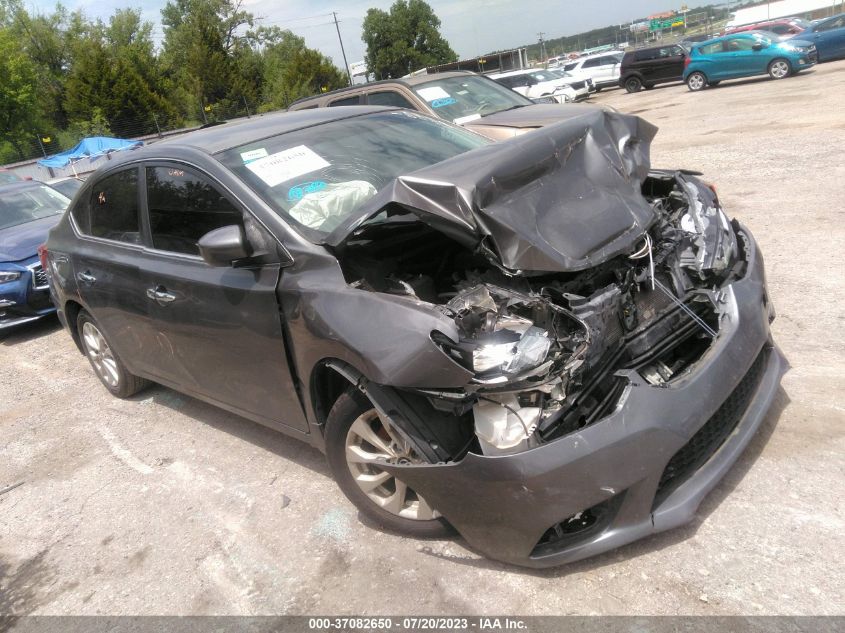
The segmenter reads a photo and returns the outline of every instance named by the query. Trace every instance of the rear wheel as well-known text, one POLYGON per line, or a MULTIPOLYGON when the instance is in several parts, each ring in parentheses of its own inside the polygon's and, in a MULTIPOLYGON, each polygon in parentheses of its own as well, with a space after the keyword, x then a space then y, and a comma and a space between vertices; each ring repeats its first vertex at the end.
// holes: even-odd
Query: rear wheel
POLYGON ((772 79, 782 79, 788 77, 792 72, 791 66, 788 60, 782 58, 778 58, 769 63, 768 69, 768 73, 772 79))
POLYGON ((640 78, 634 76, 626 79, 624 84, 625 88, 628 93, 634 93, 638 92, 644 88, 643 84, 640 78))
POLYGON ((84 352, 97 376, 110 393, 116 397, 127 398, 139 392, 150 384, 147 380, 138 377, 130 373, 115 352, 90 314, 86 310, 81 310, 77 318, 77 329, 84 352))
POLYGON ((700 72, 696 71, 689 75, 686 82, 688 87, 690 91, 699 91, 703 89, 707 86, 707 80, 704 74, 700 72))
POLYGON ((404 464, 421 464, 427 462, 388 422, 382 419, 368 398, 356 389, 352 388, 340 396, 327 418, 325 435, 327 460, 337 483, 347 497, 363 514, 376 523, 391 530, 417 537, 433 538, 453 534, 451 527, 424 499, 397 477, 380 467, 383 463, 404 464))

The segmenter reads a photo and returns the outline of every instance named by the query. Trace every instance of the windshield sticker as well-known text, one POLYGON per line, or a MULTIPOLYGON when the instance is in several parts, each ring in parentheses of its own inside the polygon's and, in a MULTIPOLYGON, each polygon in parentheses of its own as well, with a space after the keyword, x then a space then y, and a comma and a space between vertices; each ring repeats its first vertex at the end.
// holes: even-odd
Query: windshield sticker
POLYGON ((325 190, 327 186, 327 183, 322 181, 315 181, 298 184, 288 190, 288 202, 297 202, 303 199, 306 195, 325 190))
POLYGON ((481 115, 477 113, 462 117, 455 118, 452 122, 458 125, 462 125, 464 124, 481 118, 481 115))
POLYGON ((439 86, 421 88, 416 91, 419 96, 429 102, 439 99, 445 99, 450 98, 451 95, 439 86))
POLYGON ((261 148, 253 150, 249 151, 240 153, 242 159, 245 164, 249 163, 260 158, 266 157, 269 154, 265 148, 261 148))
POLYGON ((265 183, 271 187, 275 187, 281 183, 311 172, 330 166, 330 163, 325 160, 308 147, 300 145, 252 161, 246 164, 247 168, 254 173, 265 183))
POLYGON ((431 101, 432 108, 438 108, 448 106, 457 103, 457 99, 451 97, 447 98, 438 99, 431 101))

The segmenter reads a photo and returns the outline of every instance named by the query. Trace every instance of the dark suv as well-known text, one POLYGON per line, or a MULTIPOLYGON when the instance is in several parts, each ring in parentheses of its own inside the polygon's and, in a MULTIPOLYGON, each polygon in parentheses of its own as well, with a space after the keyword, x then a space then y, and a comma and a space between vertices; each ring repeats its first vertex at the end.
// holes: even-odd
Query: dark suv
POLYGON ((631 93, 637 92, 644 88, 649 89, 657 84, 678 81, 682 81, 685 60, 687 55, 686 51, 681 45, 668 45, 659 47, 647 48, 627 52, 624 56, 622 61, 619 85, 631 93))

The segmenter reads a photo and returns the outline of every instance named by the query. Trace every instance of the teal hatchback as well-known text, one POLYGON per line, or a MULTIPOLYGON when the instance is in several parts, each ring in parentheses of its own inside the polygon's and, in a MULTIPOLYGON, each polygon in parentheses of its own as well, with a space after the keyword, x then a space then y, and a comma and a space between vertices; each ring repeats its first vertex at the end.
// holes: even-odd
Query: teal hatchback
POLYGON ((772 34, 760 31, 749 31, 713 39, 694 45, 686 59, 683 77, 690 91, 699 91, 709 85, 716 86, 721 80, 768 74, 774 79, 782 79, 814 65, 817 61, 817 52, 814 43, 797 40, 779 41, 772 34))

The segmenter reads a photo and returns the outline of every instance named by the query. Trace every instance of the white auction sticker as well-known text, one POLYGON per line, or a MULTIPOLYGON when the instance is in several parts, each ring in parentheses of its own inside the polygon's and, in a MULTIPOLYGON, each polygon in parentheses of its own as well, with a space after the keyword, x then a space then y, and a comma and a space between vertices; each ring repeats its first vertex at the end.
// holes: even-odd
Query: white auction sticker
POLYGON ((330 166, 330 163, 325 160, 308 147, 301 145, 248 162, 246 166, 270 187, 274 187, 281 183, 311 172, 330 166))
POLYGON ((481 118, 481 114, 476 113, 467 116, 455 118, 453 121, 456 125, 461 125, 481 118))
POLYGON ((450 94, 441 87, 437 86, 421 88, 416 91, 420 97, 430 102, 442 98, 449 98, 450 94))
POLYGON ((268 152, 264 147, 259 149, 251 150, 240 154, 242 159, 245 164, 267 156, 268 156, 268 152))

